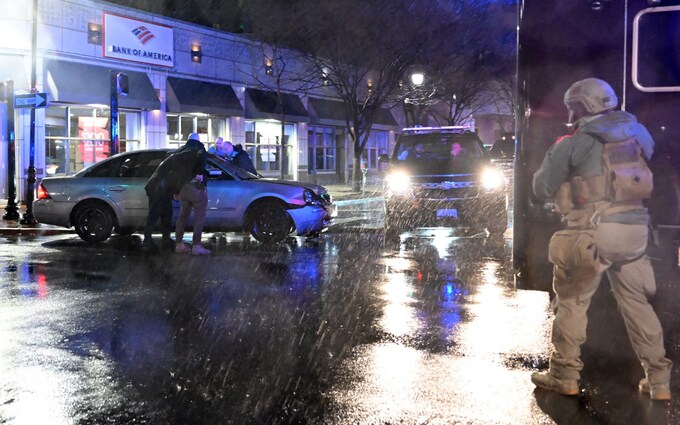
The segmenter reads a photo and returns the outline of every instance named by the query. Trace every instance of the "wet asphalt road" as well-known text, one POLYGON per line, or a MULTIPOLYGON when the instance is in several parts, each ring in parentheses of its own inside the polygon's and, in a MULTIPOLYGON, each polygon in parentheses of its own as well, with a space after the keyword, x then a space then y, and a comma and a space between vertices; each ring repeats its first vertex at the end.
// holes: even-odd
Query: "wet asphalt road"
MULTIPOLYGON (((636 382, 642 376, 606 288, 600 291, 593 303, 589 341, 584 348, 585 371, 581 396, 569 398, 535 390, 529 379, 532 371, 545 369, 550 348, 549 296, 546 292, 517 290, 513 286, 509 239, 490 240, 485 234, 469 230, 426 229, 402 236, 401 243, 386 246, 375 227, 372 207, 354 206, 363 220, 348 220, 314 243, 299 240, 278 246, 264 246, 238 235, 209 240, 215 254, 205 258, 174 254, 145 255, 139 248, 140 236, 116 237, 99 246, 88 246, 73 235, 3 238, 0 247, 0 424, 195 424, 680 424, 678 402, 657 403, 637 394, 636 382)), ((666 331, 669 354, 677 363, 680 341, 676 297, 662 296, 656 304, 666 331)), ((660 282, 660 294, 672 294, 678 283, 677 275, 660 282)))

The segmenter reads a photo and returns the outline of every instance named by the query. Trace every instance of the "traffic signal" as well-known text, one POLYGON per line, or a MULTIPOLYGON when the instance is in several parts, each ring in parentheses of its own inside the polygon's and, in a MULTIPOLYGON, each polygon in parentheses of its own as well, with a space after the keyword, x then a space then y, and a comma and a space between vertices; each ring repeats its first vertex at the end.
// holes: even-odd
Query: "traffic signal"
POLYGON ((129 82, 128 77, 126 74, 122 73, 117 73, 116 78, 116 83, 117 93, 122 96, 127 96, 129 93, 129 82))

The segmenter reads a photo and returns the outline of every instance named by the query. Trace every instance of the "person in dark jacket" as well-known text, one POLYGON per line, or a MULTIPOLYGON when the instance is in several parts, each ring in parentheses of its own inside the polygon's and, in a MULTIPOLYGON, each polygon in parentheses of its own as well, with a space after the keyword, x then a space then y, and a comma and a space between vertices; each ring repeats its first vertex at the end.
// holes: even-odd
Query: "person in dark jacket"
POLYGON ((230 142, 225 142, 223 146, 227 154, 227 158, 235 165, 253 174, 258 175, 258 174, 250 156, 243 148, 241 144, 234 145, 230 142))
POLYGON ((189 150, 174 152, 164 159, 154 172, 145 186, 145 190, 149 200, 149 210, 144 232, 143 249, 153 251, 157 249, 152 238, 152 233, 158 220, 160 219, 162 236, 162 250, 170 250, 174 249, 174 243, 170 237, 172 213, 172 202, 173 196, 179 194, 184 184, 191 179, 194 165, 198 158, 195 152, 189 150))
POLYGON ((211 251, 203 247, 201 241, 203 227, 204 225, 208 202, 207 187, 207 173, 206 169, 207 159, 207 152, 197 133, 191 133, 186 143, 178 152, 190 151, 198 154, 198 159, 195 163, 191 173, 193 177, 187 182, 183 186, 180 192, 180 199, 181 207, 175 230, 176 236, 176 241, 175 252, 180 253, 190 252, 194 255, 209 255, 211 251), (192 246, 190 249, 183 241, 186 224, 189 216, 193 210, 194 214, 192 246))

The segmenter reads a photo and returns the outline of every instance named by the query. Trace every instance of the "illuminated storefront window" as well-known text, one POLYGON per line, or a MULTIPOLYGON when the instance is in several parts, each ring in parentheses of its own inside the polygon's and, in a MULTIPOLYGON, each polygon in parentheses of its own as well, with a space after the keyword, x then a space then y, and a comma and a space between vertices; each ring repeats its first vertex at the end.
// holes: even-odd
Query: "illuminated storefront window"
POLYGON ((284 143, 286 150, 283 166, 281 162, 281 124, 277 122, 265 121, 246 121, 245 125, 246 137, 246 143, 245 150, 249 153, 257 171, 265 175, 276 175, 275 171, 280 173, 282 165, 285 175, 293 175, 293 170, 292 145, 297 145, 296 134, 296 128, 294 124, 285 124, 284 129, 284 143))
POLYGON ((192 114, 181 115, 177 114, 167 114, 167 146, 173 148, 178 148, 184 145, 190 133, 198 133, 201 141, 206 145, 206 149, 214 145, 215 139, 222 136, 226 141, 230 139, 229 133, 228 118, 222 117, 204 115, 192 114))
MULTIPOLYGON (((76 173, 86 167, 102 160, 110 156, 110 116, 108 108, 79 107, 65 107, 55 106, 47 109, 45 124, 45 172, 47 176, 54 175, 68 175, 76 173)), ((136 112, 120 110, 119 117, 120 152, 133 151, 140 148, 141 114, 136 112)))

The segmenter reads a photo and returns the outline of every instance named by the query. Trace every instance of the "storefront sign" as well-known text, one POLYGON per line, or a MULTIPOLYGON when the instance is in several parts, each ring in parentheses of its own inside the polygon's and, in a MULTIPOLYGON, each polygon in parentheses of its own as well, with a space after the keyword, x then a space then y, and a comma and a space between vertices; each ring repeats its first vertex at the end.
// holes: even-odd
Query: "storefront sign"
POLYGON ((119 59, 167 67, 174 67, 173 57, 174 51, 173 28, 112 14, 104 13, 103 22, 104 46, 103 57, 119 59))
POLYGON ((21 95, 15 95, 15 108, 42 108, 47 106, 47 93, 31 93, 33 94, 21 95))
POLYGON ((78 137, 82 139, 90 139, 79 141, 79 149, 81 157, 81 161, 86 165, 98 162, 110 156, 110 145, 109 141, 110 135, 108 128, 108 118, 104 117, 84 117, 78 117, 78 137))

